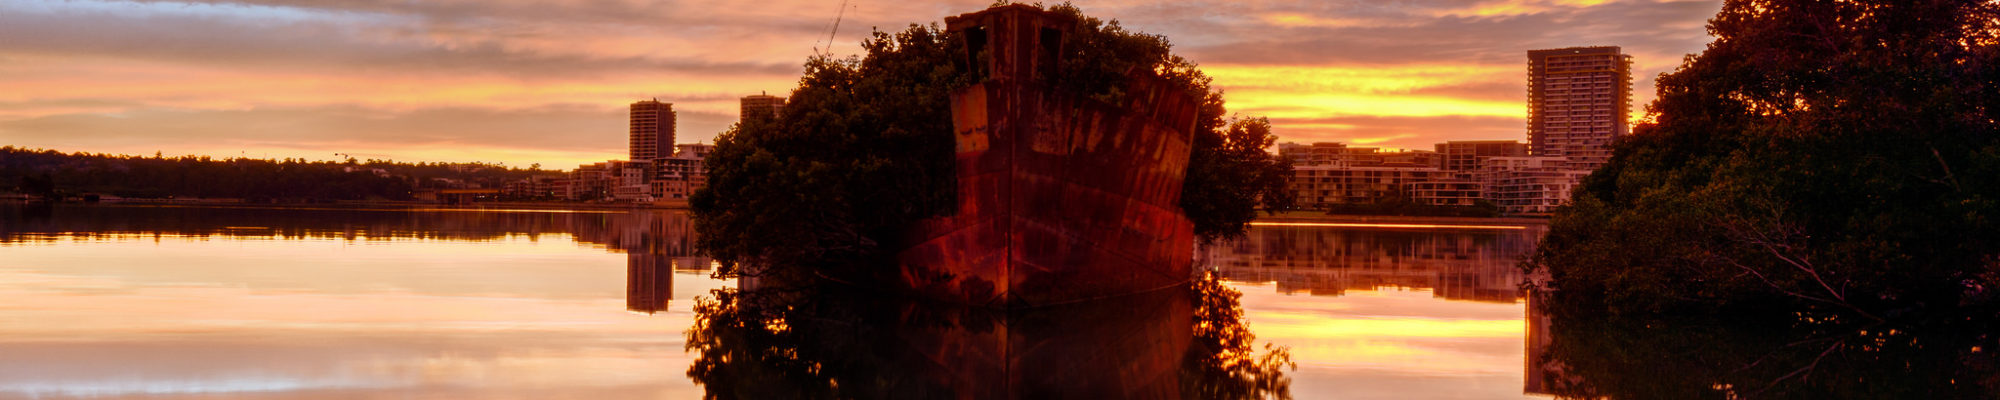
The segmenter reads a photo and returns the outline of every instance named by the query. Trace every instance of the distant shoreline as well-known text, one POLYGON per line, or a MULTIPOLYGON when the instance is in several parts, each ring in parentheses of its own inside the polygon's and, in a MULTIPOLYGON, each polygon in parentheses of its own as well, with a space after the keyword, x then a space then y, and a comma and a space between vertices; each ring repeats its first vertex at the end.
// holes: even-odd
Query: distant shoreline
MULTIPOLYGON (((211 201, 171 201, 148 199, 123 199, 118 201, 88 202, 72 201, 40 204, 48 204, 96 206, 166 206, 275 209, 350 208, 433 209, 506 211, 511 210, 559 211, 563 210, 582 211, 663 210, 687 210, 687 205, 618 204, 614 203, 512 202, 484 202, 468 204, 452 204, 412 201, 382 201, 350 200, 310 203, 258 203, 211 201)), ((27 204, 31 202, 0 201, 0 204, 27 204)))
MULTIPOLYGON (((70 205, 223 207, 275 209, 350 208, 436 209, 501 211, 516 210, 557 211, 565 210, 586 211, 674 210, 686 211, 688 207, 684 204, 653 205, 649 204, 538 202, 484 202, 469 204, 450 204, 410 201, 337 201, 322 203, 256 203, 191 201, 187 202, 163 201, 148 199, 125 199, 95 203, 73 202, 52 203, 70 205)), ((1260 213, 1252 223, 1338 223, 1486 225, 1547 225, 1549 219, 1534 217, 1445 217, 1423 216, 1347 215, 1326 214, 1316 211, 1289 211, 1271 215, 1260 213)), ((19 204, 23 202, 0 201, 0 203, 19 204)))

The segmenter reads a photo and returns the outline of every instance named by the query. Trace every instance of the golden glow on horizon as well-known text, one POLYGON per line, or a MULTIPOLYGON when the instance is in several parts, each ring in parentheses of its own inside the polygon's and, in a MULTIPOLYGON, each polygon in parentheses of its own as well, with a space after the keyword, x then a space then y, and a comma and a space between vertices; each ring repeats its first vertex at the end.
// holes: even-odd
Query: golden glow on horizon
POLYGON ((1257 18, 1263 22, 1268 24, 1286 28, 1332 28, 1365 27, 1409 26, 1415 25, 1414 21, 1404 22, 1398 22, 1389 20, 1314 16, 1300 13, 1281 12, 1261 14, 1257 18))
POLYGON ((338 105, 357 108, 360 114, 392 114, 402 111, 455 107, 515 110, 547 107, 561 103, 622 112, 630 102, 656 93, 642 88, 670 88, 686 97, 672 101, 680 112, 699 111, 733 115, 738 112, 738 92, 749 87, 791 87, 796 76, 707 76, 686 72, 664 71, 652 74, 574 77, 558 74, 531 79, 483 74, 442 74, 416 75, 359 71, 336 74, 312 71, 236 70, 175 63, 119 61, 108 59, 68 67, 62 72, 0 78, 11 90, 0 94, 0 101, 45 101, 92 95, 75 91, 79 87, 117 85, 120 97, 134 104, 102 109, 113 112, 148 106, 194 110, 237 110, 338 105), (246 80, 257 85, 242 85, 246 80))
MULTIPOLYGON (((1388 142, 1394 140, 1412 138, 1416 136, 1415 134, 1398 134, 1382 137, 1373 137, 1351 138, 1347 141, 1351 144, 1364 145, 1373 145, 1388 142)), ((1383 150, 1395 151, 1388 147, 1383 150)))
POLYGON ((1356 116, 1421 117, 1464 116, 1497 117, 1523 117, 1527 110, 1522 104, 1516 103, 1436 96, 1404 95, 1376 95, 1359 93, 1307 92, 1253 88, 1232 89, 1226 88, 1229 107, 1239 113, 1279 118, 1295 118, 1299 119, 1356 116))
MULTIPOLYGON (((1479 65, 1299 66, 1255 66, 1222 64, 1203 66, 1203 71, 1215 79, 1214 85, 1226 91, 1225 97, 1232 111, 1278 119, 1309 119, 1355 116, 1425 117, 1466 116, 1523 118, 1525 107, 1517 101, 1500 101, 1455 97, 1438 94, 1423 94, 1424 90, 1466 86, 1507 79, 1520 72, 1516 66, 1479 65)), ((1346 130, 1351 128, 1332 124, 1328 126, 1278 126, 1287 130, 1346 130)))
POLYGON ((1276 226, 1299 227, 1337 227, 1370 228, 1419 229, 1479 229, 1502 230, 1524 230, 1526 226, 1489 225, 1437 224, 1391 223, 1330 223, 1308 222, 1250 222, 1250 226, 1276 226))
POLYGON ((1202 71, 1215 79, 1221 85, 1233 87, 1287 88, 1308 91, 1345 91, 1378 94, 1398 94, 1420 89, 1470 84, 1503 79, 1515 79, 1520 73, 1520 67, 1511 65, 1410 64, 1398 65, 1248 65, 1219 64, 1202 66, 1202 71))
POLYGON ((1347 337, 1472 338, 1511 338, 1520 336, 1524 328, 1521 320, 1462 320, 1427 318, 1385 317, 1331 319, 1322 316, 1279 312, 1260 313, 1260 321, 1269 324, 1260 326, 1257 332, 1261 335, 1281 336, 1306 340, 1347 337))
POLYGON ((1504 0, 1492 2, 1484 2, 1464 8, 1449 9, 1433 13, 1433 15, 1443 17, 1504 17, 1547 12, 1559 8, 1575 8, 1590 7, 1608 3, 1616 0, 1504 0))

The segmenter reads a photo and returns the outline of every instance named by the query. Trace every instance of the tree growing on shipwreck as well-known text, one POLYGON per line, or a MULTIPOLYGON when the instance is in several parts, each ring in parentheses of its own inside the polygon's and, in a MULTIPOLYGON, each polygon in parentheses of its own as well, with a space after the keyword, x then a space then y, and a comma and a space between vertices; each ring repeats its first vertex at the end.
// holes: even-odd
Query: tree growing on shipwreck
MULTIPOLYGON (((1225 118, 1224 99, 1192 62, 1172 54, 1166 38, 1127 30, 1117 23, 1082 15, 1078 9, 1066 4, 1047 8, 1012 4, 954 18, 950 27, 914 25, 898 33, 877 32, 863 43, 866 57, 812 56, 784 114, 777 119, 745 121, 718 137, 716 151, 709 156, 710 184, 691 198, 695 221, 703 232, 700 246, 723 264, 721 275, 806 272, 835 277, 882 277, 923 272, 891 267, 910 263, 909 247, 920 246, 937 222, 996 212, 990 208, 968 209, 977 182, 965 182, 978 144, 967 140, 971 121, 1002 121, 1003 115, 981 115, 968 103, 969 91, 1021 94, 1010 98, 1038 97, 1042 113, 988 127, 995 132, 1020 130, 1019 150, 1047 152, 1054 144, 1042 132, 1080 126, 1101 133, 1104 126, 1176 131, 1184 155, 1147 154, 1172 169, 1159 184, 1135 189, 1172 192, 1141 199, 1170 202, 1163 207, 1185 223, 1119 227, 1133 231, 1186 229, 1204 241, 1242 234, 1260 204, 1282 207, 1290 203, 1284 187, 1290 168, 1264 151, 1276 140, 1263 118, 1225 118), (1015 22, 972 23, 974 16, 1013 14, 1033 29, 1008 28, 1015 22), (1161 104, 1183 104, 1184 113, 1156 112, 1161 104), (1095 122, 1076 120, 1090 111, 1104 115, 1095 122)), ((1066 184, 1090 180, 1066 175, 1100 173, 1077 152, 1060 162, 1073 168, 1045 178, 1011 178, 1021 182, 1054 180, 1066 184)), ((1074 189, 1053 201, 1014 203, 1007 211, 1081 209, 1064 201, 1080 198, 1074 189)), ((1003 161, 1030 170, 1040 162, 1025 157, 1003 161)), ((953 288, 953 297, 977 296, 977 288, 953 288)), ((1095 211, 1126 212, 1111 199, 1095 211)), ((1062 143, 1087 152, 1094 143, 1062 143)), ((1064 136, 1081 142, 1091 131, 1064 136)), ((1008 214, 1008 218, 1044 218, 1008 214)))

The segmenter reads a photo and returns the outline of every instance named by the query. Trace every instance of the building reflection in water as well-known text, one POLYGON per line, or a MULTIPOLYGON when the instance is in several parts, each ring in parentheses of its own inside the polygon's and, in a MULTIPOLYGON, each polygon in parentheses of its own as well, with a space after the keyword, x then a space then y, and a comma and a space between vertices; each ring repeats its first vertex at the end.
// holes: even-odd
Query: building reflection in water
POLYGON ((1552 319, 1533 295, 1527 297, 1527 329, 1525 337, 1526 349, 1524 360, 1524 375, 1523 392, 1527 394, 1552 395, 1556 394, 1552 388, 1558 385, 1574 386, 1581 385, 1577 378, 1566 373, 1566 368, 1562 363, 1549 360, 1549 347, 1555 339, 1550 330, 1552 319))
POLYGON ((703 273, 709 270, 712 262, 709 258, 700 256, 694 248, 695 236, 690 218, 683 212, 668 212, 640 210, 631 213, 629 218, 616 220, 611 224, 603 225, 601 230, 579 230, 576 234, 584 241, 602 243, 612 249, 627 253, 627 310, 649 314, 666 311, 673 296, 673 274, 678 273, 703 273))
MULTIPOLYGON (((1280 293, 1338 296, 1354 290, 1369 291, 1392 288, 1427 290, 1440 299, 1514 304, 1526 299, 1520 286, 1525 277, 1516 264, 1533 249, 1546 230, 1546 225, 1529 225, 1504 229, 1462 228, 1427 228, 1417 229, 1370 227, 1286 226, 1260 226, 1250 230, 1244 238, 1207 247, 1200 253, 1203 263, 1228 280, 1244 282, 1273 282, 1280 293)), ((1529 394, 1548 394, 1545 383, 1561 373, 1539 358, 1550 339, 1546 331, 1549 320, 1530 304, 1526 320, 1523 392, 1529 394)))
POLYGON ((1318 296, 1338 296, 1350 290, 1372 290, 1389 287, 1433 290, 1434 296, 1446 299, 1512 303, 1520 300, 1523 275, 1516 265, 1522 256, 1531 251, 1547 228, 1542 225, 1532 225, 1515 229, 1386 229, 1382 228, 1261 226, 1251 230, 1245 238, 1202 249, 1203 265, 1209 266, 1230 281, 1274 282, 1281 293, 1303 292, 1318 296))
POLYGON ((667 310, 672 294, 673 274, 672 263, 673 259, 656 254, 636 253, 628 253, 628 266, 626 278, 627 286, 627 308, 631 311, 651 314, 667 310))

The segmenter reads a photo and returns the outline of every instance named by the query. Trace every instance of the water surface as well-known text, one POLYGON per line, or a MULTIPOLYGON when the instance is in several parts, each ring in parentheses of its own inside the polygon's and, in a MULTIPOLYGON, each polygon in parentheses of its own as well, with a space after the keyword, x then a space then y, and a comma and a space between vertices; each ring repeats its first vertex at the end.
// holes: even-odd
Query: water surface
MULTIPOLYGON (((0 398, 694 398, 735 381, 689 372, 707 347, 686 345, 698 298, 713 299, 738 284, 710 278, 710 261, 693 254, 687 217, 675 212, 576 212, 72 206, 0 208, 0 332, 0 398)), ((1272 226, 1255 228, 1246 240, 1204 250, 1201 259, 1242 295, 1234 322, 1255 336, 1255 345, 1286 349, 1298 368, 1283 371, 1296 398, 1520 398, 1540 390, 1527 379, 1528 324, 1513 259, 1532 247, 1540 229, 1272 226)), ((1038 365, 1131 365, 1123 375, 1068 371, 1095 381, 1136 382, 1152 377, 1185 383, 1182 354, 1189 318, 1201 319, 1200 306, 1184 310, 1139 298, 1139 309, 1169 310, 1121 318, 1108 307, 1004 315, 926 306, 895 306, 891 313, 835 318, 815 314, 813 321, 863 321, 876 336, 904 338, 869 342, 869 354, 903 351, 904 358, 852 357, 830 352, 815 361, 849 364, 843 377, 927 374, 909 367, 920 355, 957 354, 971 370, 1003 363, 971 354, 977 343, 1042 343, 1018 349, 1085 348, 1113 350, 1053 352, 1038 365), (958 338, 921 347, 915 338, 958 338), (993 326, 1014 327, 995 337, 993 326)), ((958 381, 1014 387, 1036 387, 973 372, 917 382, 958 381)), ((1011 374, 1047 382, 1042 387, 1080 387, 1050 374, 1011 374)), ((836 339, 819 333, 789 339, 823 344, 836 339)), ((718 342, 773 346, 737 335, 718 342)), ((821 323, 815 332, 836 332, 841 324, 821 323)))

